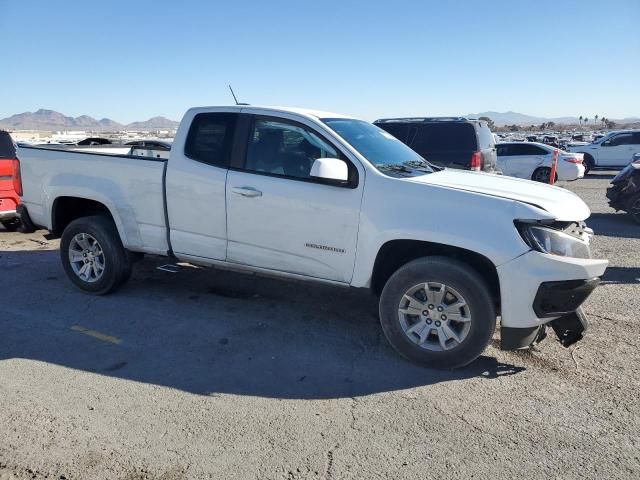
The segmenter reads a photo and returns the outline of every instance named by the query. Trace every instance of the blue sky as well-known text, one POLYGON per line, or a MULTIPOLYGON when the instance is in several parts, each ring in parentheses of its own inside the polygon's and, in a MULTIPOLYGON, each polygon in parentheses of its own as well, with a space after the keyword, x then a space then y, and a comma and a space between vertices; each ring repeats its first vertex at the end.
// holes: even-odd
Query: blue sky
POLYGON ((231 83, 242 101, 258 104, 300 106, 347 113, 367 119, 396 115, 440 115, 511 110, 539 116, 587 115, 614 118, 640 115, 640 0, 578 1, 402 1, 346 0, 194 1, 0 0, 0 43, 3 47, 0 77, 0 117, 45 107, 75 116, 83 114, 125 122, 163 115, 177 120, 189 106, 229 104, 231 100, 226 84, 231 83))

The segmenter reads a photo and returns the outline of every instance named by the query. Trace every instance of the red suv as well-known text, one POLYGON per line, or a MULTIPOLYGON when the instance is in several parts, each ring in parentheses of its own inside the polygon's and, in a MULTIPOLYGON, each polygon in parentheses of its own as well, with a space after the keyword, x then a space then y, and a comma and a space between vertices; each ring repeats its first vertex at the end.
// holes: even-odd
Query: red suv
POLYGON ((12 231, 16 230, 20 223, 16 212, 22 192, 19 161, 16 156, 16 149, 12 139, 8 132, 4 131, 0 131, 0 222, 7 230, 12 231))

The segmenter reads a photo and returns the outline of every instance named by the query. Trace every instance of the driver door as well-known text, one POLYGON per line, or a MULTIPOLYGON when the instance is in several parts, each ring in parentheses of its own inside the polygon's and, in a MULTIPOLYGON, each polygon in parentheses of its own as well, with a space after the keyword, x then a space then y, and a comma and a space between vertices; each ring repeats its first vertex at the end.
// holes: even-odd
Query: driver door
POLYGON ((598 161, 598 166, 605 167, 617 167, 626 165, 630 162, 633 155, 633 135, 630 131, 624 133, 620 133, 614 136, 607 141, 603 142, 600 149, 598 161))
POLYGON ((357 169, 337 148, 310 127, 297 122, 271 117, 247 115, 246 153, 239 160, 240 164, 229 170, 226 189, 228 244, 226 261, 262 268, 346 283, 351 281, 354 267, 362 192, 362 181, 357 169), (309 176, 314 159, 321 158, 341 158, 349 164, 349 183, 339 186, 325 184, 309 176))

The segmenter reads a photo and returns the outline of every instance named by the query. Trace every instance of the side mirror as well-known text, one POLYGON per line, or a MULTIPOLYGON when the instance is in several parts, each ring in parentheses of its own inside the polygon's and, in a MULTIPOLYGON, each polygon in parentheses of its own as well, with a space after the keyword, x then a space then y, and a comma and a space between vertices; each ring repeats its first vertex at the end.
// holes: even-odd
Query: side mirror
POLYGON ((611 140, 607 140, 602 143, 602 146, 612 146, 611 140))
POLYGON ((323 180, 330 184, 344 184, 348 182, 348 166, 344 161, 336 158, 320 158, 315 160, 311 168, 310 177, 323 180))

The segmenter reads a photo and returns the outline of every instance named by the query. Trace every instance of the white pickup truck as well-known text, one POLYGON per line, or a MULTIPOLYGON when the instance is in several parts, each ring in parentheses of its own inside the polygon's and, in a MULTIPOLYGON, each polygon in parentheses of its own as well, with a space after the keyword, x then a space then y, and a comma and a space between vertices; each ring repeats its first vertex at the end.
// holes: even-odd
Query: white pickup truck
POLYGON ((406 358, 425 365, 450 368, 469 364, 485 350, 500 316, 501 346, 506 349, 522 348, 542 339, 549 324, 566 346, 582 338, 586 320, 580 308, 605 271, 608 261, 591 259, 589 244, 591 232, 582 222, 591 214, 585 203, 570 191, 525 180, 435 167, 386 132, 369 123, 341 115, 300 109, 233 106, 189 109, 181 123, 168 160, 23 147, 18 150, 24 193, 19 213, 26 228, 43 227, 61 238, 61 263, 72 282, 87 293, 106 294, 117 289, 129 278, 134 261, 144 253, 169 256, 191 263, 372 290, 379 298, 379 318, 389 342, 406 358))

